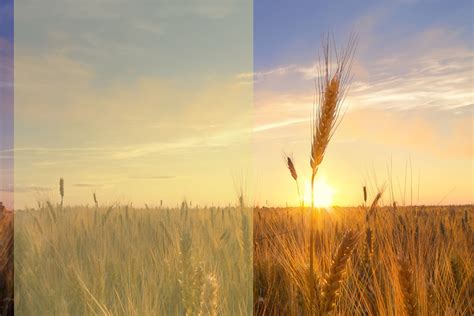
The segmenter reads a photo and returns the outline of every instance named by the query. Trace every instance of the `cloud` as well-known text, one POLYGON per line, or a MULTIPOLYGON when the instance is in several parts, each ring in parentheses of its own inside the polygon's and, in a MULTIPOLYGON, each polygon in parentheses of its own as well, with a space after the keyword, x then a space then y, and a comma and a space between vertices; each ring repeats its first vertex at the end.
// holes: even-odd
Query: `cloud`
POLYGON ((268 70, 264 71, 252 72, 241 73, 237 75, 237 78, 246 80, 253 79, 256 81, 265 77, 270 76, 282 76, 294 71, 296 69, 296 65, 289 65, 287 66, 283 66, 268 70))
MULTIPOLYGON (((22 161, 27 158, 33 166, 41 168, 48 167, 53 167, 58 164, 81 163, 109 163, 113 161, 126 161, 130 159, 141 158, 158 155, 193 154, 203 153, 218 150, 225 150, 238 144, 245 143, 250 136, 251 130, 250 126, 243 125, 242 127, 238 127, 226 129, 221 128, 215 131, 208 132, 206 129, 205 134, 195 136, 181 137, 162 142, 155 142, 109 147, 111 146, 97 147, 19 147, 10 150, 0 150, 0 153, 14 151, 16 159, 22 161)), ((270 127, 260 127, 261 131, 270 127)))
POLYGON ((474 61, 474 52, 460 50, 448 52, 444 54, 438 53, 413 58, 409 61, 407 66, 401 66, 406 57, 401 56, 397 58, 386 59, 377 63, 374 76, 365 81, 357 81, 352 85, 350 100, 355 106, 387 108, 398 108, 441 107, 447 109, 452 109, 472 104, 474 95, 470 70, 474 61))
MULTIPOLYGON (((361 72, 355 77, 344 106, 349 109, 335 138, 336 141, 355 141, 423 152, 439 158, 462 159, 472 159, 472 129, 474 101, 474 91, 472 87, 472 66, 474 62, 474 52, 458 39, 458 32, 437 28, 432 28, 417 33, 398 44, 399 48, 388 54, 381 55, 369 61, 359 58, 361 72)), ((255 94, 257 125, 254 131, 273 129, 272 137, 282 140, 299 139, 307 136, 308 125, 286 127, 310 121, 314 92, 314 87, 305 81, 315 70, 314 64, 298 65, 291 63, 289 67, 281 66, 271 70, 262 71, 262 79, 256 87, 255 94), (290 85, 297 81, 296 87, 290 85)), ((257 139, 268 139, 267 135, 256 135, 257 139)))
POLYGON ((275 129, 287 127, 291 125, 298 124, 306 122, 308 122, 312 119, 308 118, 300 118, 296 119, 292 119, 275 122, 267 124, 264 124, 258 125, 253 128, 253 132, 257 132, 256 133, 275 129))
MULTIPOLYGON (((472 66, 474 62, 474 52, 459 39, 459 32, 446 30, 441 28, 431 28, 417 33, 397 45, 397 50, 378 56, 368 61, 362 56, 355 60, 354 79, 347 102, 353 107, 361 108, 365 107, 392 108, 398 108, 439 107, 452 109, 472 104, 474 99, 474 91, 472 87, 472 66), (400 47, 407 48, 400 51, 400 47)), ((280 66, 274 69, 260 72, 261 80, 255 89, 256 100, 260 99, 262 94, 283 95, 286 99, 305 99, 310 100, 314 92, 314 87, 303 80, 313 78, 317 71, 317 62, 307 65, 300 65, 280 66)))
POLYGON ((240 131, 243 120, 249 117, 252 104, 252 96, 250 87, 241 87, 233 74, 220 78, 209 78, 189 86, 185 83, 151 77, 143 77, 136 81, 112 83, 98 88, 93 85, 97 79, 95 71, 89 67, 60 53, 41 56, 17 56, 17 104, 21 104, 16 113, 16 120, 22 122, 22 126, 39 127, 42 134, 25 138, 19 136, 15 150, 19 158, 29 155, 37 166, 54 165, 55 162, 75 161, 124 160, 152 155, 223 149, 243 141, 240 137, 248 134, 240 131))
POLYGON ((45 192, 51 191, 51 188, 39 186, 31 185, 33 186, 15 186, 13 187, 11 186, 7 188, 0 188, 1 193, 2 192, 19 193, 28 193, 32 192, 36 193, 45 192))

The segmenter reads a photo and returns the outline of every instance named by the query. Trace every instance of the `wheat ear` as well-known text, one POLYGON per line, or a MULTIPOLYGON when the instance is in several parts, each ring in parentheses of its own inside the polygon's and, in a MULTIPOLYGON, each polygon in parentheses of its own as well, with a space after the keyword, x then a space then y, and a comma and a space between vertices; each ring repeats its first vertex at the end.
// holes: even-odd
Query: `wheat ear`
POLYGON ((328 144, 336 129, 339 122, 341 106, 350 85, 350 73, 352 61, 356 45, 356 38, 352 35, 347 46, 340 55, 334 48, 336 59, 336 69, 332 70, 332 60, 330 56, 330 47, 328 38, 323 44, 323 61, 320 61, 319 74, 316 84, 319 100, 319 105, 316 109, 316 104, 313 105, 312 136, 310 163, 312 170, 312 177, 314 178, 323 159, 328 144))
POLYGON ((303 200, 301 195, 300 192, 298 180, 298 176, 295 165, 293 160, 289 155, 285 155, 286 164, 288 169, 289 169, 291 177, 293 178, 296 184, 297 191, 298 195, 299 203, 300 201, 300 206, 302 206, 302 200, 303 200))
POLYGON ((408 316, 416 315, 416 300, 414 291, 412 271, 410 267, 407 259, 403 256, 399 256, 398 261, 399 279, 402 290, 405 310, 408 316))
POLYGON ((352 230, 348 230, 345 234, 341 242, 333 259, 329 272, 324 280, 322 296, 322 306, 321 310, 323 314, 331 311, 335 306, 336 299, 340 291, 340 285, 343 280, 344 275, 348 260, 356 245, 360 235, 352 230))

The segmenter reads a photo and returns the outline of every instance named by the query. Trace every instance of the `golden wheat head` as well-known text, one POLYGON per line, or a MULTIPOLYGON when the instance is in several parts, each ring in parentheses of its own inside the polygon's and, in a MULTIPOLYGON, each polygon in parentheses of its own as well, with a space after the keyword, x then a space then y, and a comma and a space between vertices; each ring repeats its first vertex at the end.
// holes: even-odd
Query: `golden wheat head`
POLYGON ((404 256, 400 255, 398 258, 398 263, 399 279, 402 290, 403 296, 404 305, 407 315, 417 315, 417 307, 413 281, 413 275, 408 259, 404 256))
POLYGON ((287 162, 287 166, 293 179, 296 181, 297 181, 297 177, 298 178, 294 163, 291 157, 287 156, 286 158, 287 162))
POLYGON ((329 42, 329 38, 323 41, 323 60, 319 62, 319 75, 316 82, 318 97, 318 107, 314 104, 313 109, 312 132, 312 137, 310 163, 312 170, 312 177, 314 178, 323 159, 327 146, 339 123, 340 112, 342 103, 350 85, 350 74, 352 61, 356 45, 356 38, 352 35, 346 47, 346 48, 339 52, 334 47, 335 59, 335 67, 332 65, 333 61, 330 57, 331 49, 329 42))
POLYGON ((349 258, 357 244, 360 234, 353 230, 348 230, 345 234, 341 242, 333 259, 329 272, 324 281, 324 285, 322 295, 322 306, 321 311, 324 313, 328 313, 334 308, 337 296, 339 295, 340 285, 343 280, 343 278, 347 263, 349 258))

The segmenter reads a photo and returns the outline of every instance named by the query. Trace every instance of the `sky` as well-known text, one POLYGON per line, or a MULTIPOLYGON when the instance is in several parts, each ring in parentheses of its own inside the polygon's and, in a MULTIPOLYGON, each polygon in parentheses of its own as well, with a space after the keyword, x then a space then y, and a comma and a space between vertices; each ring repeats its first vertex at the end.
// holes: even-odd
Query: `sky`
POLYGON ((252 83, 242 83, 237 74, 252 71, 252 4, 248 1, 112 1, 83 1, 77 2, 28 0, 16 3, 15 12, 15 200, 16 208, 33 207, 47 199, 57 203, 59 197, 58 182, 63 176, 65 184, 65 205, 92 204, 94 191, 100 204, 130 203, 142 208, 143 204, 173 206, 185 199, 196 205, 234 203, 237 199, 234 175, 250 165, 251 112, 253 105, 252 83))
POLYGON ((13 125, 14 121, 13 116, 13 60, 14 56, 13 49, 13 0, 7 0, 0 3, 0 202, 9 209, 12 209, 13 203, 13 196, 12 192, 13 182, 13 174, 14 162, 12 149, 14 140, 13 129, 13 125))
MULTIPOLYGON (((321 51, 321 37, 330 32, 339 46, 343 46, 352 31, 358 36, 351 89, 343 106, 347 111, 330 144, 317 179, 330 186, 334 192, 333 203, 340 205, 359 205, 362 200, 362 186, 366 185, 371 195, 385 186, 384 203, 415 204, 472 203, 473 67, 472 1, 303 1, 299 2, 238 0, 160 1, 84 1, 78 2, 25 0, 15 5, 15 208, 34 207, 38 200, 59 200, 58 179, 64 176, 66 187, 65 204, 93 204, 92 193, 96 193, 101 204, 126 203, 173 206, 185 199, 201 205, 235 205, 240 187, 244 188, 249 203, 274 205, 295 204, 298 198, 294 184, 284 164, 283 153, 290 153, 294 158, 304 192, 309 174, 310 130, 317 56, 321 51)), ((13 153, 2 148, 2 156, 13 153)))
POLYGON ((473 154, 472 147, 473 125, 473 73, 474 53, 473 48, 472 1, 412 1, 302 1, 297 4, 283 1, 256 1, 254 9, 254 63, 255 125, 260 126, 254 136, 256 168, 261 174, 261 196, 279 205, 296 195, 294 185, 280 158, 283 152, 292 154, 301 177, 300 186, 307 187, 311 171, 309 164, 311 115, 318 55, 321 51, 321 38, 330 33, 339 49, 344 46, 352 31, 358 37, 358 45, 353 64, 351 88, 343 105, 345 114, 330 144, 319 172, 319 177, 334 190, 333 203, 341 205, 357 205, 362 203, 362 186, 369 187, 369 200, 379 190, 384 190, 384 203, 395 201, 400 205, 425 204, 473 203, 473 154), (268 174, 264 169, 281 171, 268 174))

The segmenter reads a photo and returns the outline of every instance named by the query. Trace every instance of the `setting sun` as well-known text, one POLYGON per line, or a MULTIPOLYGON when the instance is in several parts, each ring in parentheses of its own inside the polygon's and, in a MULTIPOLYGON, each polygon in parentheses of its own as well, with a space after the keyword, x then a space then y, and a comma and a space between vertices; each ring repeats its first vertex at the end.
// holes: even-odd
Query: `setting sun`
MULTIPOLYGON (((326 182, 324 178, 320 178, 315 181, 314 186, 315 207, 328 208, 332 206, 334 193, 334 189, 326 182)), ((304 202, 306 206, 311 206, 311 184, 308 179, 305 183, 304 198, 304 202)))

